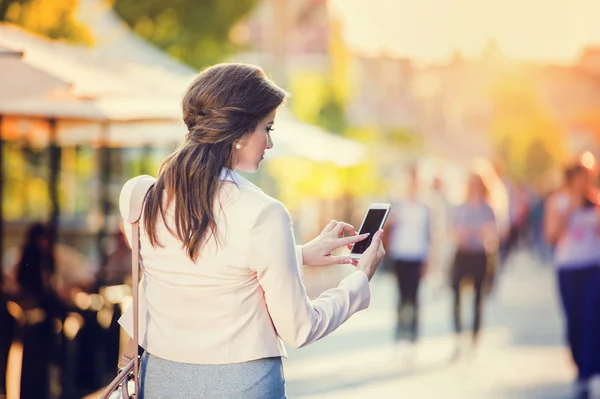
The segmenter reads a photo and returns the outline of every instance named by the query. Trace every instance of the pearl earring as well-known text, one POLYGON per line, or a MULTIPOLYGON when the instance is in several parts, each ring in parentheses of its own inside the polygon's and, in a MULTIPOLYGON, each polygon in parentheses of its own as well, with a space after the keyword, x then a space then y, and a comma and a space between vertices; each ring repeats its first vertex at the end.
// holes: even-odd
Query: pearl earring
POLYGON ((242 144, 237 143, 236 145, 235 143, 235 148, 238 150, 240 150, 242 146, 240 145, 242 144))

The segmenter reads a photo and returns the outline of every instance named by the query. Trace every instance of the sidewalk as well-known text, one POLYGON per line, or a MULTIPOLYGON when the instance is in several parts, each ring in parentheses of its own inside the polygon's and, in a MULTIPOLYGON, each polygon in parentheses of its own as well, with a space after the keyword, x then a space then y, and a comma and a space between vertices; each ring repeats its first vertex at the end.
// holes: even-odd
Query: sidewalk
POLYGON ((485 398, 504 399, 533 398, 556 399, 569 397, 570 372, 564 351, 559 347, 519 347, 511 344, 509 334, 501 330, 486 332, 486 337, 477 353, 468 355, 454 362, 450 359, 453 340, 448 337, 424 340, 419 348, 413 363, 391 358, 392 345, 368 352, 356 352, 347 358, 322 363, 317 359, 313 359, 313 365, 318 364, 309 372, 305 371, 310 365, 285 367, 289 398, 299 399, 418 398, 445 398, 476 399, 485 398))
MULTIPOLYGON (((553 271, 535 264, 527 255, 520 255, 502 277, 498 289, 488 301, 484 316, 484 330, 479 348, 453 362, 452 357, 455 340, 450 328, 450 297, 447 293, 435 295, 426 287, 422 293, 423 302, 421 326, 422 338, 412 362, 404 358, 394 358, 392 341, 394 292, 393 281, 384 276, 373 282, 373 301, 370 309, 357 315, 329 337, 309 347, 291 352, 285 366, 289 399, 419 398, 502 399, 538 398, 549 399, 570 398, 573 371, 568 353, 563 344, 562 323, 556 293, 553 271)), ((462 309, 470 316, 471 299, 465 298, 462 309)))

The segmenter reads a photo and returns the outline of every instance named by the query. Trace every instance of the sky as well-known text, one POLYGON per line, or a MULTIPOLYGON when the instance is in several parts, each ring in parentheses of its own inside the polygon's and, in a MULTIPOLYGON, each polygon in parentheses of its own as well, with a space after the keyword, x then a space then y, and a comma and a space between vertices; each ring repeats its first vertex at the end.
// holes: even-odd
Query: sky
POLYGON ((485 44, 492 38, 497 42, 502 53, 509 58, 550 62, 571 62, 577 58, 586 44, 600 44, 600 0, 331 0, 332 11, 344 21, 345 37, 352 48, 367 52, 385 51, 397 56, 407 56, 426 61, 446 59, 456 48, 465 56, 474 56, 480 53, 485 44))

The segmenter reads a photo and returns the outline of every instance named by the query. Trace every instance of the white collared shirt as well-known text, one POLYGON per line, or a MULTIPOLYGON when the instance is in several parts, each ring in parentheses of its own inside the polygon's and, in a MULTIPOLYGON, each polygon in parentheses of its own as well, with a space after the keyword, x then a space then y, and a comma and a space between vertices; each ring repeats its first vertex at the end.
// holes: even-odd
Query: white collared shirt
MULTIPOLYGON (((140 299, 140 345, 154 355, 171 361, 201 364, 228 364, 275 356, 287 356, 281 340, 296 348, 318 340, 336 329, 354 313, 368 307, 370 296, 368 279, 363 272, 358 271, 345 278, 338 287, 327 291, 314 301, 308 299, 301 275, 301 248, 295 245, 291 218, 284 205, 264 193, 257 187, 234 172, 224 170, 220 176, 224 182, 218 194, 215 214, 221 246, 217 247, 212 239, 207 242, 196 262, 190 261, 179 240, 171 235, 161 222, 158 227, 159 240, 163 247, 152 247, 140 222, 140 249, 144 270, 139 287, 140 299)), ((149 176, 139 176, 127 182, 122 189, 119 203, 122 216, 127 220, 131 193, 137 179, 155 179, 149 176)), ((129 335, 133 335, 131 306, 119 321, 129 335)), ((173 227, 172 208, 167 209, 167 223, 173 227)), ((131 240, 130 228, 126 228, 127 237, 131 240)))

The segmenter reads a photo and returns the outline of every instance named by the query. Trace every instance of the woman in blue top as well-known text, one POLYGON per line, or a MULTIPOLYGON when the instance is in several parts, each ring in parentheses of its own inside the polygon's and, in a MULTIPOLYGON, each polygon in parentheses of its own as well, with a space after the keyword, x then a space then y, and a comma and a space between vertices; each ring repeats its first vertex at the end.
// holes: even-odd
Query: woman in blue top
MULTIPOLYGON (((455 209, 453 228, 457 246, 457 250, 451 276, 454 295, 454 313, 455 331, 459 339, 462 331, 461 312, 461 288, 465 280, 470 280, 473 284, 475 295, 472 334, 473 344, 477 344, 482 316, 482 302, 483 288, 488 269, 488 255, 490 248, 496 246, 498 241, 498 235, 495 216, 493 211, 487 200, 488 190, 482 178, 478 174, 472 173, 469 179, 467 189, 466 202, 455 209)), ((458 345, 456 350, 461 350, 458 345)))
POLYGON ((565 317, 567 337, 572 356, 578 371, 576 386, 578 398, 587 398, 589 394, 589 380, 595 376, 600 376, 600 212, 596 200, 589 195, 590 183, 589 171, 580 164, 568 169, 565 176, 565 187, 549 198, 544 220, 545 236, 549 243, 555 246, 554 261, 558 270, 558 284, 565 317))

